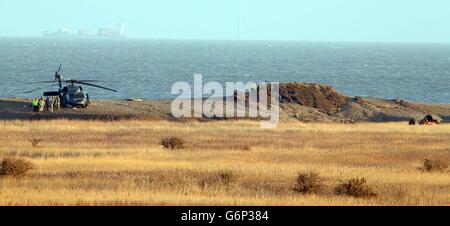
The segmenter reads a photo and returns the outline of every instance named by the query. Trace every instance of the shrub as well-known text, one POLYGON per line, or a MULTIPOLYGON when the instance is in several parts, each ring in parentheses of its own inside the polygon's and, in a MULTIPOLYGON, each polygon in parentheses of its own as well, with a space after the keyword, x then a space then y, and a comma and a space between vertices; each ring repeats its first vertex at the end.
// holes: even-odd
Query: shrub
POLYGON ((230 171, 222 171, 224 172, 219 172, 218 175, 219 182, 224 185, 228 185, 233 184, 236 182, 237 182, 237 176, 234 172, 230 171))
POLYGON ((33 148, 39 148, 39 144, 42 142, 42 139, 31 139, 29 140, 33 148))
POLYGON ((423 165, 420 169, 427 172, 442 172, 447 170, 448 168, 448 164, 444 162, 437 160, 424 159, 423 165))
POLYGON ((341 182, 335 187, 334 192, 336 195, 343 196, 349 196, 357 198, 365 198, 372 197, 376 196, 376 192, 375 194, 370 187, 366 185, 367 182, 365 178, 354 178, 344 182, 341 182))
POLYGON ((247 152, 252 150, 251 146, 247 145, 243 145, 245 146, 242 146, 241 150, 243 151, 247 151, 247 152))
POLYGON ((171 137, 169 138, 164 138, 162 139, 160 144, 165 148, 168 149, 173 149, 171 150, 178 149, 182 149, 186 148, 184 140, 180 139, 182 138, 175 137, 171 137))
POLYGON ((21 177, 25 176, 26 173, 31 170, 35 168, 34 164, 31 162, 25 159, 13 158, 6 158, 2 160, 0 168, 0 176, 4 176, 21 177))
POLYGON ((300 173, 297 178, 296 183, 294 190, 300 193, 305 194, 316 194, 322 191, 324 187, 322 179, 319 175, 319 174, 312 172, 308 173, 300 173))

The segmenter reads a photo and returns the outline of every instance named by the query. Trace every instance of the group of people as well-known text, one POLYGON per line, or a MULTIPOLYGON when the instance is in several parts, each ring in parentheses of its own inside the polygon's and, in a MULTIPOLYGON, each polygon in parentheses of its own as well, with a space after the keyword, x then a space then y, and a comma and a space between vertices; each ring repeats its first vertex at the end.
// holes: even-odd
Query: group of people
POLYGON ((32 103, 33 111, 36 112, 45 112, 43 111, 50 112, 59 111, 61 107, 61 101, 59 96, 50 96, 45 98, 43 97, 39 98, 41 99, 35 98, 32 103))

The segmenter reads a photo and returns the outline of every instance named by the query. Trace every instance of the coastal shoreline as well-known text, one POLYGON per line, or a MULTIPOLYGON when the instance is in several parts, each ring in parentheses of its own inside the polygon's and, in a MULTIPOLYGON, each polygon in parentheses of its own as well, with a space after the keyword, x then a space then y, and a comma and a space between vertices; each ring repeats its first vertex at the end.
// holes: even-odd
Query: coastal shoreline
MULTIPOLYGON (((306 106, 296 103, 280 103, 280 121, 294 121, 324 123, 379 122, 392 122, 407 121, 412 118, 419 119, 428 114, 434 115, 440 118, 443 123, 450 123, 450 104, 435 104, 408 102, 401 102, 394 100, 387 100, 372 98, 361 98, 357 100, 349 99, 344 106, 332 113, 317 108, 306 106)), ((191 120, 200 121, 210 121, 225 120, 219 118, 211 119, 207 118, 177 119, 172 116, 171 109, 172 100, 144 100, 140 101, 120 100, 94 100, 90 106, 86 108, 64 108, 58 112, 46 112, 36 113, 32 111, 31 105, 31 99, 19 98, 0 98, 0 120, 50 120, 57 119, 80 120, 148 120, 181 121, 191 120)))

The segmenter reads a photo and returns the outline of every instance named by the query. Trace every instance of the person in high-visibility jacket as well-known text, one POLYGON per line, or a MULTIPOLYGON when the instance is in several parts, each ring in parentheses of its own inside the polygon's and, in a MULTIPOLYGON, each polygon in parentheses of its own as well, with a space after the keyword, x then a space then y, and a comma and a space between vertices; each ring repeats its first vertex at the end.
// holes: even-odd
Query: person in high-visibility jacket
POLYGON ((253 82, 250 86, 250 88, 251 92, 252 92, 256 91, 258 87, 257 83, 253 82))
POLYGON ((33 110, 34 112, 38 112, 39 110, 39 100, 36 98, 35 97, 32 103, 33 110))

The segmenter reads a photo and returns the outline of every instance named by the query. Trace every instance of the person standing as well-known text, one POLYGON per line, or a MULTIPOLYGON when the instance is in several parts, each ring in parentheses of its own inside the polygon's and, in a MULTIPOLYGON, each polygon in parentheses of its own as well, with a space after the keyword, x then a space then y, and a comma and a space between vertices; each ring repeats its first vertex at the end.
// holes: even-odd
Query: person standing
POLYGON ((54 107, 56 111, 59 111, 61 107, 61 103, 60 96, 55 96, 55 102, 54 107))
POLYGON ((44 98, 45 97, 41 97, 39 100, 39 112, 43 112, 45 109, 45 102, 46 102, 44 98))
POLYGON ((252 82, 250 86, 250 92, 254 92, 257 91, 258 86, 257 83, 253 82, 252 82))
POLYGON ((50 112, 54 112, 54 101, 55 103, 54 99, 56 99, 52 96, 51 95, 49 102, 49 107, 48 105, 49 111, 50 112))
POLYGON ((34 98, 32 103, 33 111, 34 112, 38 112, 39 108, 39 102, 37 98, 34 98))
POLYGON ((45 110, 46 112, 50 112, 50 108, 51 102, 50 97, 46 97, 45 102, 45 110))

